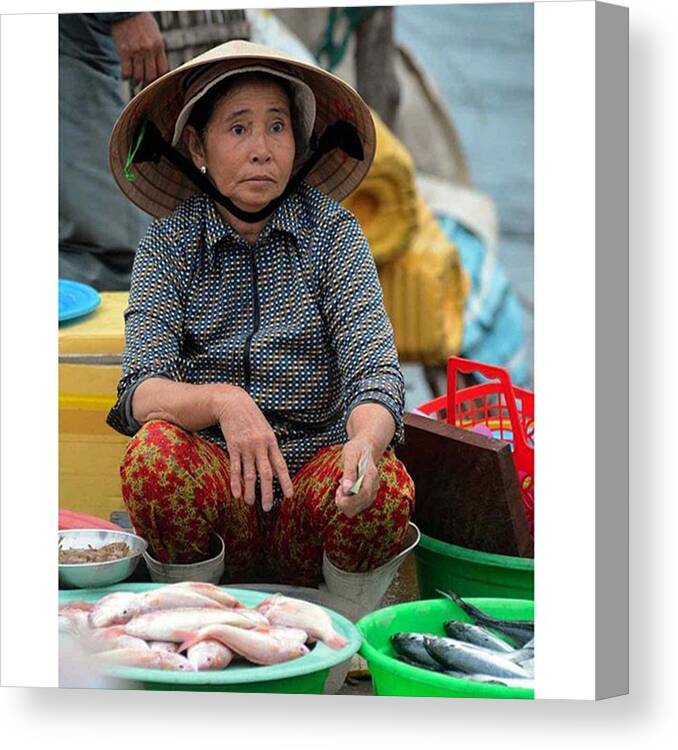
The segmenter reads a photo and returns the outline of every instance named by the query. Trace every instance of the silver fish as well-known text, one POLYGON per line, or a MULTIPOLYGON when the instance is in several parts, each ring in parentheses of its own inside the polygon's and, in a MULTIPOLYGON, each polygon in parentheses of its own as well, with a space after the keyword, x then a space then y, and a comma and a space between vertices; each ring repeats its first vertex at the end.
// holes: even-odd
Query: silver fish
POLYGON ((513 639, 520 648, 534 638, 534 625, 533 621, 523 620, 502 620, 489 615, 471 604, 464 601, 458 594, 437 589, 438 593, 452 601, 471 617, 479 624, 493 629, 513 639))
POLYGON ((453 620, 444 623, 444 628, 448 636, 454 639, 507 654, 515 651, 514 647, 482 626, 453 620))
POLYGON ((521 662, 519 665, 528 673, 530 677, 534 677, 534 657, 521 662))
POLYGON ((521 664, 525 662, 534 658, 534 649, 525 647, 524 648, 515 650, 507 656, 513 661, 517 664, 521 664))
POLYGON ((461 677, 471 681, 489 684, 493 684, 508 687, 534 690, 534 680, 530 678, 519 678, 495 677, 482 674, 466 674, 461 677))
POLYGON ((449 638, 425 636, 424 643, 427 651, 448 670, 457 670, 472 674, 484 674, 496 677, 517 677, 524 678, 528 676, 527 672, 521 667, 510 660, 503 654, 449 638))
POLYGON ((391 636, 391 643, 395 652, 406 661, 414 666, 418 666, 437 671, 442 671, 443 668, 438 661, 431 656, 426 649, 424 643, 424 634, 416 633, 396 633, 391 636))

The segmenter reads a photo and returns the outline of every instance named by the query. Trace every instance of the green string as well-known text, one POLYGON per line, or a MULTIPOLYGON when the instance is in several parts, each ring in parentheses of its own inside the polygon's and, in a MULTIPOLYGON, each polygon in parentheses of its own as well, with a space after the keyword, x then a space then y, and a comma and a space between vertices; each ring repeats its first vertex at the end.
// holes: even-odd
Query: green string
POLYGON ((377 11, 380 7, 360 7, 358 8, 331 8, 329 13, 328 20, 322 41, 316 52, 316 58, 320 64, 330 71, 336 68, 344 58, 350 37, 361 22, 377 11), (335 43, 334 38, 336 26, 342 16, 347 19, 347 28, 341 40, 335 43), (322 62, 325 57, 327 62, 322 62))
POLYGON ((123 171, 126 179, 130 182, 135 182, 136 176, 132 170, 132 166, 134 162, 135 157, 143 139, 146 131, 147 120, 145 117, 137 131, 136 141, 129 149, 123 171))

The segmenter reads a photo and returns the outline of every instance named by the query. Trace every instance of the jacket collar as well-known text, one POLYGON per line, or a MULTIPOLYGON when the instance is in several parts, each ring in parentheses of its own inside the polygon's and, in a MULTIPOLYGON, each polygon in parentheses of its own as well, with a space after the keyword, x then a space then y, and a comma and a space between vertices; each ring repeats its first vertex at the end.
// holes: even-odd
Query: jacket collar
MULTIPOLYGON (((260 238, 265 239, 274 231, 290 234, 300 243, 305 237, 308 230, 301 188, 286 198, 273 214, 262 231, 260 238)), ((233 228, 222 219, 213 201, 204 193, 201 197, 203 202, 205 221, 205 248, 208 252, 215 253, 217 248, 222 244, 229 246, 242 244, 243 240, 233 228)))

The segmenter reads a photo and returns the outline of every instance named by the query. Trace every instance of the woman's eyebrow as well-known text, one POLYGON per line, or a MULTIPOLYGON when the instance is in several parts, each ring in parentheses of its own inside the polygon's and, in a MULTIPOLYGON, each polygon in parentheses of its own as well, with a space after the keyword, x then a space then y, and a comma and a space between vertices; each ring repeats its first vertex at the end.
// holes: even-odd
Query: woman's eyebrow
POLYGON ((250 109, 245 108, 243 109, 237 110, 227 115, 226 120, 227 121, 237 118, 245 114, 251 113, 250 109))
MULTIPOLYGON (((251 114, 252 110, 248 108, 244 108, 232 112, 226 116, 226 122, 240 117, 247 114, 251 114)), ((269 113, 274 113, 286 115, 288 118, 290 115, 289 110, 285 107, 271 107, 266 111, 269 113)))

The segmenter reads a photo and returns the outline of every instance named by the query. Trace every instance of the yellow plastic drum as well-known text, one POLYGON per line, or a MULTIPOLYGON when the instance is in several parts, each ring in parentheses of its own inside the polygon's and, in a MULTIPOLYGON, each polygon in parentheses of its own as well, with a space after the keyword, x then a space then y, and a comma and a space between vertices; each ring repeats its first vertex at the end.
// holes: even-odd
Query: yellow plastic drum
POLYGON ((414 162, 409 152, 380 119, 373 111, 377 136, 377 143, 374 161, 366 177, 351 195, 342 204, 356 216, 369 242, 373 255, 378 266, 393 260, 406 250, 415 232, 417 224, 417 211, 414 162))
POLYGON ((84 320, 59 327, 59 503, 62 508, 108 518, 111 511, 124 509, 120 492, 119 467, 128 439, 112 430, 105 422, 106 416, 116 398, 116 391, 121 371, 121 358, 124 345, 124 327, 123 312, 127 305, 128 293, 118 292, 101 293, 101 306, 84 320))

